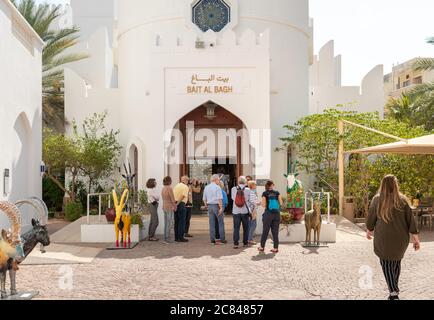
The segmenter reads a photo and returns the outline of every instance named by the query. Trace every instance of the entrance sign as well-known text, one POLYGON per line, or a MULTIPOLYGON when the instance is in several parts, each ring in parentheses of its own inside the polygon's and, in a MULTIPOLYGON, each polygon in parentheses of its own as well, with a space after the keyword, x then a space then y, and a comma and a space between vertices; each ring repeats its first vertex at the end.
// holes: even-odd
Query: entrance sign
POLYGON ((197 74, 193 75, 191 80, 191 84, 187 86, 187 94, 199 94, 203 93, 208 94, 226 94, 233 93, 233 87, 230 83, 230 77, 216 76, 214 73, 207 78, 200 78, 197 74))
POLYGON ((200 69, 178 70, 170 75, 168 81, 170 85, 174 90, 177 95, 186 95, 190 96, 199 95, 222 95, 241 94, 245 93, 246 89, 251 87, 251 70, 226 68, 224 69, 200 69))

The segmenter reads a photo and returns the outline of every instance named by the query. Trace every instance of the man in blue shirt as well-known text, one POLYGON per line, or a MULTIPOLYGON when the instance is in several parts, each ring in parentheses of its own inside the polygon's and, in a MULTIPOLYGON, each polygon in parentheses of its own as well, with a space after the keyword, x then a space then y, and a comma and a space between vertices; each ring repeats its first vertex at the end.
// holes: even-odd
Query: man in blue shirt
POLYGON ((218 174, 211 177, 211 184, 205 187, 203 195, 203 200, 205 205, 208 209, 209 218, 210 234, 211 243, 214 244, 226 243, 225 236, 224 221, 223 204, 223 200, 222 191, 219 185, 220 181, 218 174), (216 241, 215 221, 217 217, 218 222, 220 237, 220 241, 216 241))

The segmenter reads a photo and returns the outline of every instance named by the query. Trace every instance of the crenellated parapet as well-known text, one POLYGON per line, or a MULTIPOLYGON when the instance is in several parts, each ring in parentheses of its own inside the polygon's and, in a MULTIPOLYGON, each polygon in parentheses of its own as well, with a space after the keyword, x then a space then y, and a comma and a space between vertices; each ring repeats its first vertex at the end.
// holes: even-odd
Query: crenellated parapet
POLYGON ((263 32, 258 34, 251 29, 247 29, 239 36, 232 30, 228 30, 222 33, 216 33, 211 30, 209 30, 201 35, 199 35, 193 31, 189 30, 181 34, 164 36, 157 34, 151 35, 151 48, 169 48, 192 49, 232 48, 250 48, 255 47, 268 49, 270 46, 270 31, 268 29, 263 32))

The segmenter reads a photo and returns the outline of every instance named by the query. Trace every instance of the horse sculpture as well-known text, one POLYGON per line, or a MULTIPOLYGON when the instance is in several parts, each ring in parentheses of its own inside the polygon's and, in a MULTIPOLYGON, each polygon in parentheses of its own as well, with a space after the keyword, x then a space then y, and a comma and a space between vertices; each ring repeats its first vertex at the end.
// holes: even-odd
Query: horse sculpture
POLYGON ((314 244, 318 246, 320 245, 320 238, 322 222, 321 211, 321 204, 323 200, 323 194, 321 193, 316 199, 312 195, 313 205, 313 209, 305 214, 306 241, 305 239, 306 244, 311 245, 312 243, 311 234, 313 229, 314 235, 314 244))
POLYGON ((116 236, 116 247, 119 247, 119 232, 122 236, 121 241, 125 249, 127 246, 127 236, 128 238, 128 247, 132 246, 131 245, 131 217, 129 213, 123 211, 126 205, 128 198, 129 190, 125 189, 123 193, 119 203, 116 191, 117 190, 113 190, 113 198, 116 214, 116 218, 114 223, 116 236))
POLYGON ((18 264, 22 263, 27 256, 31 253, 38 243, 47 246, 50 244, 50 240, 46 226, 41 226, 37 220, 32 219, 32 229, 20 237, 21 225, 21 216, 17 207, 11 203, 5 202, 0 202, 0 210, 8 215, 12 228, 10 235, 4 230, 2 230, 0 238, 0 269, 1 297, 2 299, 6 297, 6 273, 9 271, 11 286, 11 295, 17 295, 16 284, 16 272, 18 269, 18 264))

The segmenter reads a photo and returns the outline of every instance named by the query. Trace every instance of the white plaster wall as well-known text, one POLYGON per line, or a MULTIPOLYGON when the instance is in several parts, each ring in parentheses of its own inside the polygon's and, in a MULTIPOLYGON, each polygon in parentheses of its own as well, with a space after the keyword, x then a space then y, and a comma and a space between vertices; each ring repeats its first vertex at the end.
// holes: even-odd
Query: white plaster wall
MULTIPOLYGON (((12 31, 11 19, 14 14, 19 21, 23 21, 16 10, 11 8, 6 0, 0 0, 0 126, 0 175, 0 201, 15 201, 32 196, 41 197, 42 189, 40 170, 40 166, 42 159, 42 131, 41 104, 42 100, 41 91, 41 52, 42 42, 36 38, 25 24, 21 24, 25 34, 33 44, 32 48, 28 49, 19 41, 12 31), (4 195, 3 176, 4 169, 10 169, 11 173, 9 188, 10 194, 4 195)), ((24 209, 22 218, 23 224, 23 233, 30 228, 31 217, 37 217, 36 213, 31 210, 24 209)), ((0 214, 0 228, 9 228, 9 223, 4 214, 0 214)))
POLYGON ((86 41, 99 29, 103 27, 107 29, 109 42, 111 44, 115 41, 114 28, 117 15, 117 11, 116 6, 117 0, 71 0, 70 3, 72 9, 73 19, 73 24, 79 27, 82 40, 86 41))
POLYGON ((81 0, 72 0, 75 21, 83 30, 83 47, 93 53, 90 60, 70 67, 78 74, 66 72, 66 113, 68 119, 81 119, 85 116, 108 105, 113 112, 110 116, 111 125, 121 129, 120 143, 127 148, 135 141, 143 147, 139 149, 139 165, 143 170, 139 182, 139 188, 143 188, 147 178, 155 176, 160 182, 167 170, 163 162, 164 149, 163 138, 165 130, 171 130, 181 117, 206 101, 211 100, 225 107, 243 121, 248 129, 271 129, 267 152, 272 154, 272 170, 263 174, 262 178, 273 178, 282 191, 286 182, 282 174, 286 172, 286 153, 272 153, 273 148, 280 146, 279 138, 285 135, 284 125, 294 122, 309 112, 309 90, 308 71, 312 42, 308 13, 308 2, 304 0, 227 0, 238 4, 238 20, 232 31, 217 35, 211 33, 199 34, 190 27, 188 9, 189 0, 126 0, 96 4, 81 0), (197 95, 189 96, 174 93, 172 85, 183 71, 197 73, 197 69, 206 73, 223 72, 234 78, 245 78, 241 93, 222 95, 197 95), (115 64, 118 68, 118 99, 107 93, 112 91, 107 88, 107 72, 115 64), (207 44, 216 43, 215 47, 202 50, 194 49, 196 37, 202 38, 207 44), (101 7, 101 16, 108 17, 113 13, 115 24, 95 18, 95 7, 101 7), (105 28, 108 36, 104 39, 99 30, 105 28), (111 33, 115 37, 113 47, 110 41, 111 33), (90 85, 93 89, 85 88, 84 80, 90 85))
POLYGON ((320 113, 329 108, 335 108, 339 105, 343 105, 342 110, 364 112, 378 112, 382 117, 384 114, 384 108, 385 102, 383 80, 383 66, 379 65, 373 68, 363 79, 360 86, 342 86, 341 79, 342 70, 341 65, 342 56, 335 56, 334 49, 334 42, 330 41, 320 49, 319 55, 314 58, 314 62, 309 71, 310 77, 310 105, 309 109, 311 114, 320 113))

